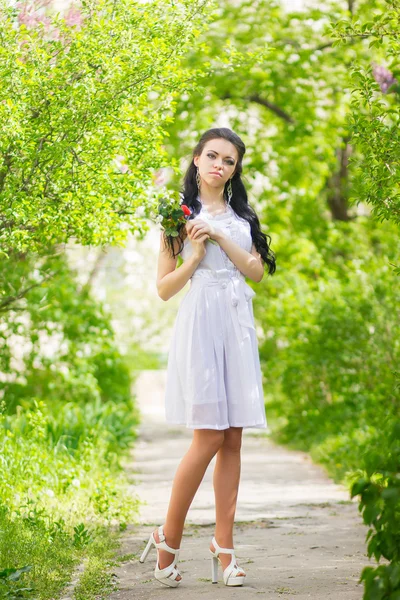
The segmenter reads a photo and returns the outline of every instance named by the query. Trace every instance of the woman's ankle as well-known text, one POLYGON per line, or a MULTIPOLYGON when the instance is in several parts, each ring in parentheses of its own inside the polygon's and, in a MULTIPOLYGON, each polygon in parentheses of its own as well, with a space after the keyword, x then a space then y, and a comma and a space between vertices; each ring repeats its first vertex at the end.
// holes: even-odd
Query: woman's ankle
POLYGON ((180 548, 182 539, 182 533, 184 532, 178 532, 169 529, 167 524, 165 525, 164 526, 164 532, 165 538, 167 541, 168 546, 171 546, 171 548, 180 548))
POLYGON ((168 545, 172 548, 177 549, 179 549, 181 544, 182 534, 176 534, 175 532, 171 531, 168 529, 168 525, 164 525, 163 530, 165 536, 165 540, 168 545))
POLYGON ((225 533, 221 533, 216 531, 214 535, 217 544, 222 548, 234 549, 233 539, 233 537, 232 533, 228 534, 225 533))

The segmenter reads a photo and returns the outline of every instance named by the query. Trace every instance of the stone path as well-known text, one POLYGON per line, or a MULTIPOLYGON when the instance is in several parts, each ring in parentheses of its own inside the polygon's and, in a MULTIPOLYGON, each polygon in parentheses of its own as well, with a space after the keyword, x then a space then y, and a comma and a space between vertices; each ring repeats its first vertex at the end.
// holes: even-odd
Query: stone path
POLYGON ((212 474, 215 458, 211 463, 188 513, 182 545, 179 566, 184 581, 176 590, 162 586, 153 577, 156 555, 153 547, 144 565, 137 561, 153 528, 164 522, 174 473, 191 440, 191 432, 185 428, 166 426, 163 409, 164 371, 145 371, 137 381, 136 390, 143 420, 129 469, 132 480, 132 491, 144 502, 137 523, 130 525, 125 534, 121 551, 128 559, 116 570, 118 591, 112 593, 111 600, 147 600, 164 598, 164 594, 176 594, 186 600, 202 598, 235 598, 243 594, 246 598, 336 600, 362 600, 363 587, 358 581, 362 568, 371 563, 367 557, 365 539, 367 531, 359 515, 356 501, 350 501, 347 490, 333 483, 322 468, 312 463, 307 454, 288 450, 273 444, 262 430, 245 430, 242 451, 242 470, 236 515, 235 544, 238 561, 248 574, 243 587, 229 588, 223 585, 221 571, 218 585, 211 585, 211 556, 207 549, 213 533, 214 515, 214 499, 212 485, 212 474))

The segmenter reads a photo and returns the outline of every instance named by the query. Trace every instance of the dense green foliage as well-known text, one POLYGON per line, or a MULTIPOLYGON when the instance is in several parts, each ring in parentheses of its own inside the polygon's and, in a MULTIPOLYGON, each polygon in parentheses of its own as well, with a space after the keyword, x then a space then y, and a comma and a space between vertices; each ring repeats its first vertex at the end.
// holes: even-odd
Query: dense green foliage
POLYGON ((398 415, 399 399, 395 387, 395 375, 400 353, 399 337, 400 323, 393 316, 393 307, 400 303, 400 291, 397 280, 389 263, 397 256, 398 247, 396 226, 381 227, 370 219, 362 218, 355 232, 354 224, 344 223, 328 226, 318 245, 298 236, 295 244, 285 246, 280 253, 280 273, 268 283, 268 292, 259 299, 258 308, 261 321, 266 324, 261 353, 266 367, 267 391, 271 411, 275 406, 286 418, 281 430, 281 439, 308 449, 318 447, 317 457, 329 464, 330 471, 340 479, 344 477, 350 466, 358 466, 372 436, 381 429, 384 418, 398 415))
MULTIPOLYGON (((64 406, 70 402, 77 404, 92 404, 94 412, 105 411, 107 401, 112 400, 122 405, 130 398, 130 374, 116 347, 109 317, 91 295, 89 286, 78 284, 77 275, 71 272, 64 253, 50 252, 39 255, 30 254, 25 256, 15 255, 12 260, 2 261, 1 281, 4 299, 0 305, 4 323, 0 332, 2 351, 0 357, 0 370, 7 375, 0 383, 0 389, 7 404, 8 413, 14 411, 17 405, 25 405, 35 398, 53 403, 61 401, 64 406), (24 350, 17 360, 15 346, 24 350)), ((118 439, 118 431, 114 433, 118 439)))
POLYGON ((116 346, 109 316, 91 296, 90 286, 78 282, 77 275, 68 266, 65 253, 50 252, 39 255, 16 255, 2 263, 2 286, 4 291, 1 326, 1 373, 0 390, 3 400, 0 422, 0 530, 0 560, 3 576, 0 593, 18 594, 15 590, 32 587, 36 598, 53 598, 69 579, 73 568, 102 538, 109 539, 109 525, 123 525, 137 512, 138 500, 131 495, 121 462, 134 440, 138 415, 131 392, 132 376, 116 346), (12 570, 30 567, 17 577, 12 570))
POLYGON ((400 408, 400 391, 396 375, 400 356, 400 324, 394 309, 400 302, 400 285, 392 265, 399 255, 398 228, 394 225, 381 225, 363 216, 356 228, 353 222, 330 224, 317 245, 300 236, 290 247, 287 240, 294 233, 285 231, 281 237, 287 241, 280 245, 280 271, 268 284, 268 291, 258 297, 257 308, 260 320, 264 325, 264 340, 260 347, 264 368, 267 410, 273 424, 275 440, 310 452, 314 459, 324 464, 337 481, 346 481, 353 495, 360 494, 360 507, 365 523, 370 526, 368 553, 378 559, 382 556, 392 563, 388 566, 365 569, 362 575, 365 582, 365 598, 390 598, 400 585, 390 572, 397 572, 400 525, 399 447, 398 428, 400 408))
POLYGON ((396 600, 399 596, 400 578, 400 518, 399 514, 400 496, 400 479, 399 475, 400 453, 400 424, 397 411, 396 419, 384 419, 382 428, 384 437, 381 430, 377 430, 371 438, 370 443, 362 461, 363 471, 352 487, 352 495, 360 495, 361 499, 360 506, 364 522, 370 526, 368 534, 368 554, 378 561, 383 557, 390 563, 373 568, 368 566, 363 570, 362 577, 365 583, 365 598, 371 598, 396 600))
POLYGON ((390 0, 378 5, 380 9, 368 14, 366 19, 346 19, 333 24, 332 33, 335 40, 334 44, 340 47, 344 44, 359 38, 368 40, 368 47, 382 49, 376 56, 383 58, 385 64, 377 64, 374 60, 368 65, 355 59, 350 72, 353 82, 351 109, 349 121, 352 142, 360 152, 354 159, 353 169, 355 174, 351 198, 356 201, 360 197, 372 205, 374 215, 383 219, 391 219, 400 224, 400 154, 399 150, 400 138, 400 66, 399 59, 400 3, 396 0, 390 0))
POLYGON ((153 198, 149 192, 156 168, 167 164, 162 142, 166 123, 176 95, 196 86, 196 74, 192 68, 185 72, 180 65, 180 59, 199 32, 198 28, 206 18, 203 0, 181 0, 169 3, 162 0, 154 0, 150 3, 102 0, 85 0, 73 8, 77 14, 58 15, 53 11, 43 17, 43 3, 37 2, 33 22, 24 13, 25 0, 15 6, 4 0, 0 5, 0 120, 2 135, 0 141, 0 250, 6 254, 13 250, 40 250, 43 244, 65 242, 72 237, 85 244, 122 244, 126 239, 127 230, 142 233, 148 229, 147 221, 136 212, 137 207, 150 208, 153 198))

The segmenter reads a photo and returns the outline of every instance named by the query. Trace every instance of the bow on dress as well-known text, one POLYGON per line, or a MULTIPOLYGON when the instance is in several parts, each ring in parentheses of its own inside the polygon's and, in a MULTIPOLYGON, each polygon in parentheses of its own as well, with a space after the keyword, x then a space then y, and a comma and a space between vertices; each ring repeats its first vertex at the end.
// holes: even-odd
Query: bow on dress
POLYGON ((245 281, 243 277, 232 276, 232 271, 226 268, 214 270, 206 276, 198 272, 193 275, 192 279, 201 279, 203 284, 208 285, 222 285, 224 287, 225 282, 229 295, 229 302, 228 306, 231 313, 236 335, 240 345, 246 338, 250 338, 249 329, 255 330, 248 300, 254 296, 255 292, 245 281))

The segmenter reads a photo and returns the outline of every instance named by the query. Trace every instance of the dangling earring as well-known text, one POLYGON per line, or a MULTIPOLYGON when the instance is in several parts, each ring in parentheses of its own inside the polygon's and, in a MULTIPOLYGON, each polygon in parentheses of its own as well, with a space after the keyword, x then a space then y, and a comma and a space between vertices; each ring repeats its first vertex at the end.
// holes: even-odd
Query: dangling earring
POLYGON ((231 201, 232 195, 232 185, 231 180, 230 178, 227 189, 228 199, 228 206, 229 206, 231 201))
POLYGON ((201 180, 198 167, 195 168, 197 168, 196 177, 196 181, 198 189, 199 194, 200 192, 201 180))

